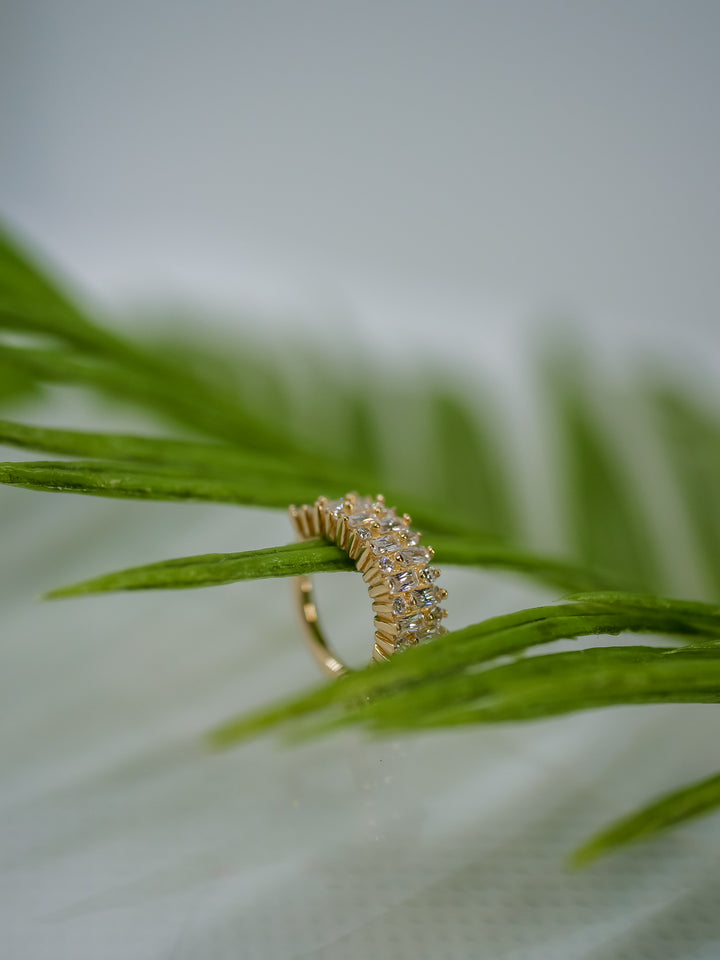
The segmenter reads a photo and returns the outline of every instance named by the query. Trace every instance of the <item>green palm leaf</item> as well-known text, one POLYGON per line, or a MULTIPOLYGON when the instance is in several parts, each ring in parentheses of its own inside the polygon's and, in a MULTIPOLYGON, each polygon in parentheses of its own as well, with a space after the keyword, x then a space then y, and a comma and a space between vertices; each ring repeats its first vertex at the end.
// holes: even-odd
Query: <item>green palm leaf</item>
POLYGON ((554 421, 559 432, 560 448, 564 463, 564 487, 568 527, 575 554, 589 564, 614 571, 626 587, 651 590, 663 589, 657 561, 657 549, 650 529, 642 490, 637 487, 629 464, 624 463, 614 438, 602 427, 598 405, 588 385, 588 378, 581 382, 582 363, 576 360, 557 358, 551 366, 550 392, 555 411, 554 421))
POLYGON ((574 852, 570 860, 572 866, 585 866, 599 857, 607 854, 619 846, 643 840, 662 830, 691 819, 708 814, 720 807, 720 773, 699 782, 668 794, 638 811, 616 822, 608 828, 596 834, 574 852))
MULTIPOLYGON (((630 461, 623 421, 613 420, 598 399, 616 396, 607 384, 594 389, 575 358, 559 357, 552 367, 550 406, 561 455, 548 447, 548 465, 562 498, 568 557, 554 557, 530 548, 513 480, 526 464, 513 462, 502 444, 509 430, 493 407, 438 377, 388 386, 362 357, 341 377, 311 349, 295 345, 292 365, 285 365, 254 343, 236 351, 160 334, 145 342, 120 336, 95 322, 92 311, 2 230, 0 234, 0 401, 36 394, 48 383, 107 397, 145 412, 156 436, 51 429, 0 420, 0 444, 48 453, 67 459, 0 463, 0 482, 36 490, 151 500, 201 501, 281 508, 350 489, 383 490, 431 535, 439 563, 509 571, 575 594, 570 600, 480 621, 380 665, 225 725, 213 737, 222 746, 275 728, 313 735, 356 723, 378 733, 538 719, 575 711, 626 704, 716 702, 720 699, 720 609, 712 604, 655 596, 673 586, 662 575, 672 541, 644 502, 647 480, 630 461), (640 638, 639 642, 537 654, 543 646, 558 640, 621 634, 640 638), (419 425, 401 412, 423 411, 419 425), (409 422, 414 429, 396 430, 396 422, 409 422)), ((653 425, 664 460, 651 468, 671 472, 715 600, 720 589, 720 425, 678 388, 661 385, 652 391, 653 425)), ((52 598, 119 590, 189 588, 352 568, 347 556, 329 543, 311 542, 258 550, 187 557, 133 567, 50 592, 52 598)), ((576 855, 577 863, 714 807, 720 797, 717 776, 661 800, 591 839, 576 855)))

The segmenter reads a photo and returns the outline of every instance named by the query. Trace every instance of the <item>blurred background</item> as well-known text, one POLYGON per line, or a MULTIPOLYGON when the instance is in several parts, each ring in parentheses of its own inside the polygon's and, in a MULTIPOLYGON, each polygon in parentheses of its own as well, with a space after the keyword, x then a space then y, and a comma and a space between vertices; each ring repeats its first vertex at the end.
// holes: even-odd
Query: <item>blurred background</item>
POLYGON ((302 318, 308 329, 328 330, 343 318, 394 342, 410 335, 427 348, 493 356, 519 322, 536 322, 549 311, 573 314, 600 339, 700 353, 716 325, 720 126, 716 101, 719 12, 716 3, 444 3, 172 3, 6 2, 0 44, 3 143, 0 171, 2 209, 107 300, 171 294, 276 314, 274 325, 302 318))
MULTIPOLYGON (((712 395, 719 368, 717 252, 720 246, 718 67, 720 6, 712 2, 538 3, 94 2, 5 0, 0 7, 0 211, 97 301, 118 326, 223 344, 229 335, 285 365, 325 362, 381 371, 384 388, 443 376, 471 391, 479 411, 489 395, 501 402, 530 544, 549 550, 564 547, 536 425, 537 356, 551 343, 569 343, 619 389, 599 394, 607 422, 622 422, 639 372, 665 370, 712 395)), ((274 545, 291 538, 286 518, 276 512, 63 498, 1 488, 0 596, 3 606, 2 852, 0 913, 7 957, 494 958, 715 958, 720 938, 715 900, 717 823, 695 825, 573 877, 561 859, 588 832, 655 794, 712 771, 718 731, 695 707, 597 712, 565 720, 376 744, 348 735, 292 750, 261 742, 220 757, 204 754, 200 735, 218 720, 316 681, 297 631, 287 583, 272 581, 186 594, 107 597, 46 607, 34 601, 43 590, 106 570, 166 557, 274 545)), ((453 573, 453 626, 555 597, 551 592, 495 574, 453 573)), ((53 393, 49 405, 17 404, 4 415, 48 424, 143 427, 139 417, 53 393)), ((688 541, 657 479, 648 497, 673 532, 666 579, 685 595, 706 596, 688 541)), ((345 588, 323 583, 328 620, 340 632, 344 603, 364 603, 351 578, 345 588)), ((363 650, 364 624, 347 641, 363 650)))

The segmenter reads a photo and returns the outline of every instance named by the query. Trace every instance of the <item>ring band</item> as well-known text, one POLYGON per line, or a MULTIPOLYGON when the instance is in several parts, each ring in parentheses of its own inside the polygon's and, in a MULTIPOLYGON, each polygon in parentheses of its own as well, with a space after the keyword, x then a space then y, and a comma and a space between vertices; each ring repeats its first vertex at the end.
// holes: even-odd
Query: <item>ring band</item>
MULTIPOLYGON (((448 613, 438 605, 447 597, 447 591, 435 584, 441 571, 429 565, 434 555, 432 548, 420 545, 421 533, 410 528, 411 518, 406 514, 398 516, 395 508, 387 508, 383 496, 361 497, 353 492, 336 501, 321 497, 311 506, 290 506, 289 510, 292 523, 301 541, 322 538, 341 547, 353 561, 367 584, 374 614, 375 638, 372 657, 373 661, 385 661, 395 653, 446 633, 442 620, 448 613)), ((297 577, 297 588, 305 634, 314 657, 325 672, 336 678, 351 670, 333 651, 321 630, 310 576, 297 577)))

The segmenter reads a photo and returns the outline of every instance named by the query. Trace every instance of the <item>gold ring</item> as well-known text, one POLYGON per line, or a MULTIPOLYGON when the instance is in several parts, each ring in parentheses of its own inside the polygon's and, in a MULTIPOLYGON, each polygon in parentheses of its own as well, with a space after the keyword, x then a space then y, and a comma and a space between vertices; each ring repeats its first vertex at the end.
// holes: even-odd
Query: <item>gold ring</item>
MULTIPOLYGON (((374 614, 375 637, 372 657, 373 661, 387 661, 392 654, 446 633, 442 620, 448 613, 438 604, 447 597, 447 591, 435 584, 441 571, 429 565, 434 555, 432 548, 420 545, 421 534, 411 528, 411 518, 406 514, 399 516, 395 508, 387 508, 383 496, 361 497, 353 492, 336 501, 321 497, 311 506, 290 506, 289 510, 292 523, 301 541, 322 538, 341 547, 355 563, 367 584, 374 614)), ((305 634, 312 652, 322 669, 331 676, 341 676, 350 670, 330 647, 320 627, 311 577, 297 577, 297 588, 305 634)))

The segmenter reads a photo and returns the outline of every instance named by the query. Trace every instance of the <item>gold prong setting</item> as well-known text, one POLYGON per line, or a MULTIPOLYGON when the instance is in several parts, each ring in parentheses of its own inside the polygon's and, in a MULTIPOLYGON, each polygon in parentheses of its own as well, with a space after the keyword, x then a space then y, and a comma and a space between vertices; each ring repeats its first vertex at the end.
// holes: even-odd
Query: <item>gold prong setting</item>
POLYGON ((439 605, 447 596, 447 591, 435 583, 441 571, 431 565, 434 554, 432 548, 420 544, 421 534, 412 528, 409 514, 398 515, 396 508, 388 508, 382 495, 370 498, 351 492, 336 501, 321 497, 311 506, 290 507, 290 516, 300 539, 323 538, 338 545, 353 559, 368 586, 374 613, 375 639, 374 660, 386 660, 394 653, 435 638, 447 632, 442 622, 448 612, 439 605))

